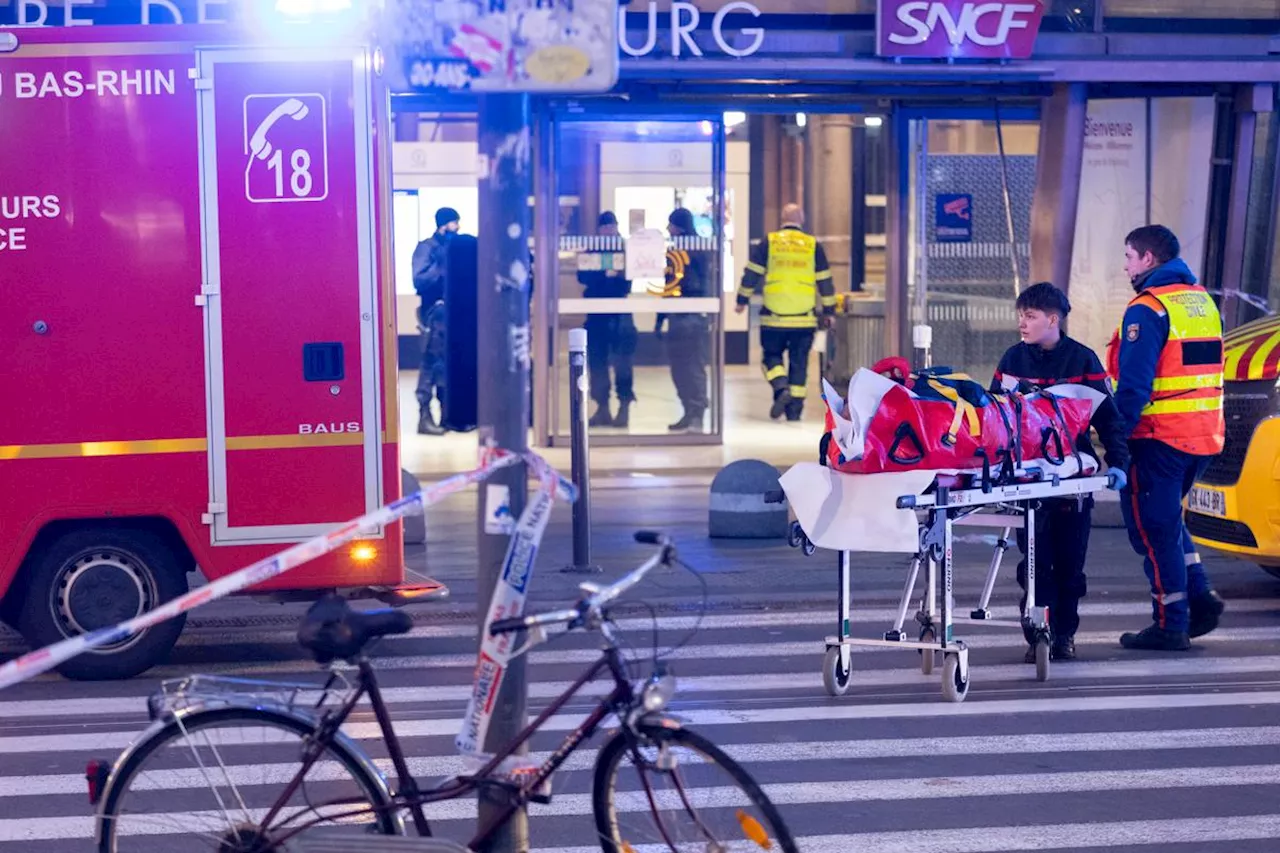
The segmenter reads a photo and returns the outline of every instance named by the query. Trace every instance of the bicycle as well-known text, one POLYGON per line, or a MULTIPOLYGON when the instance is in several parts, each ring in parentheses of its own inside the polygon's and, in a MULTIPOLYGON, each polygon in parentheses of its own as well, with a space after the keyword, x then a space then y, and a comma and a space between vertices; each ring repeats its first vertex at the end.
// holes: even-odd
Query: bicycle
MULTIPOLYGON (((610 716, 616 718, 616 731, 601 745, 594 763, 590 802, 595 831, 604 853, 682 850, 660 811, 680 807, 691 816, 691 851, 762 850, 799 852, 778 810, 748 773, 718 747, 665 711, 675 693, 675 677, 658 662, 655 621, 654 670, 635 685, 628 675, 610 605, 655 568, 679 562, 673 542, 658 533, 640 531, 635 540, 659 546, 656 554, 612 585, 581 584, 584 595, 572 608, 494 621, 490 634, 526 633, 516 656, 548 640, 547 627, 598 631, 603 639, 601 657, 511 741, 474 773, 454 773, 435 786, 421 788, 397 736, 366 647, 377 638, 407 633, 414 623, 403 610, 355 611, 337 597, 316 602, 304 618, 297 639, 331 673, 323 686, 201 676, 166 683, 147 701, 153 724, 115 763, 89 762, 90 799, 97 807, 99 853, 122 853, 169 834, 149 825, 131 831, 130 817, 168 818, 219 853, 359 853, 363 850, 459 853, 483 849, 499 828, 528 803, 551 803, 550 779, 610 716), (433 836, 423 807, 452 801, 487 788, 505 797, 504 809, 465 845, 433 836), (542 762, 520 761, 517 752, 586 685, 607 672, 614 687, 542 762), (366 695, 398 782, 394 792, 373 760, 342 727, 366 695), (281 739, 296 739, 302 764, 295 772, 266 761, 281 739), (654 844, 641 846, 623 820, 647 814, 659 826, 654 844), (704 759, 719 783, 708 786, 700 767, 691 775, 677 757, 678 750, 704 759), (328 795, 339 776, 354 782, 354 793, 313 802, 311 785, 328 795), (129 811, 132 798, 161 791, 161 809, 129 811), (640 787, 618 786, 624 761, 640 771, 640 787), (214 793, 206 808, 192 801, 190 788, 207 782, 214 793), (263 783, 238 790, 235 782, 255 769, 263 771, 263 783), (241 727, 258 727, 271 734, 258 745, 241 736, 241 727), (710 794, 710 806, 700 811, 692 801, 701 793, 710 794), (172 765, 191 753, 195 767, 183 771, 172 765), (237 755, 259 761, 248 767, 222 758, 237 755), (342 661, 355 667, 354 685, 343 674, 342 661), (231 793, 220 794, 213 775, 226 780, 231 793), (287 804, 300 793, 304 808, 291 812, 287 804), (304 695, 319 688, 319 699, 305 708, 304 695), (657 791, 652 781, 670 781, 674 790, 657 791), (258 789, 285 785, 274 798, 258 789), (723 821, 728 828, 712 832, 711 821, 723 821), (406 835, 406 814, 417 836, 406 835)), ((163 838, 158 849, 194 853, 163 838)))

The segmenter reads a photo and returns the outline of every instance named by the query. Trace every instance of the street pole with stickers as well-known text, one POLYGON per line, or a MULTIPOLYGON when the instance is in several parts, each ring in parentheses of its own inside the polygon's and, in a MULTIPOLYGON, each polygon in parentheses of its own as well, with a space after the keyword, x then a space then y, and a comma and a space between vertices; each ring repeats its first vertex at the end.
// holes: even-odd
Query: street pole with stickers
MULTIPOLYGON (((394 89, 443 93, 461 89, 479 95, 478 124, 479 255, 476 329, 447 329, 449 336, 478 335, 478 436, 481 450, 490 447, 516 452, 526 451, 531 401, 530 396, 532 263, 529 243, 531 216, 528 200, 534 195, 533 128, 537 94, 605 93, 618 82, 618 0, 578 0, 572 3, 519 0, 494 5, 485 0, 388 0, 384 43, 389 49, 388 69, 394 89)), ((478 621, 482 634, 497 602, 522 602, 532 578, 532 565, 514 565, 536 554, 536 541, 523 543, 524 525, 509 524, 524 515, 528 482, 526 465, 514 465, 494 475, 482 490, 478 508, 478 621)), ((485 677, 498 680, 496 698, 479 708, 458 739, 463 753, 491 754, 526 726, 527 688, 523 657, 508 661, 505 667, 486 659, 480 652, 477 673, 488 663, 485 677)), ((523 810, 495 835, 486 853, 521 853, 528 850, 527 816, 523 810)), ((506 807, 502 794, 485 788, 479 796, 479 822, 484 826, 506 807)), ((558 204, 552 188, 537 203, 558 204)), ((538 246, 533 251, 555 254, 557 245, 538 246)), ((554 293, 555 281, 537 283, 554 293)))

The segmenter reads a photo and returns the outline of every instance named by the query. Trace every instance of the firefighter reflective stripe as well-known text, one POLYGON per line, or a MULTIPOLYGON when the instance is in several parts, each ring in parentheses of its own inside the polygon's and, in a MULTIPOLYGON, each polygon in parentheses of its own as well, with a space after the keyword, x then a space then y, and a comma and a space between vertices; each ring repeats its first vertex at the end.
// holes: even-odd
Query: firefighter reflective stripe
POLYGON ((785 377, 787 374, 787 369, 781 365, 777 365, 771 368, 764 367, 764 373, 766 380, 771 381, 778 378, 785 377))
POLYGON ((1223 383, 1223 373, 1184 376, 1158 377, 1153 381, 1153 391, 1175 391, 1206 388, 1213 388, 1219 386, 1223 383))
POLYGON ((789 388, 789 393, 792 398, 797 400, 806 398, 806 386, 802 385, 791 385, 789 388))
POLYGON ((816 299, 816 241, 814 237, 794 228, 789 228, 768 234, 768 265, 763 292, 763 307, 775 315, 813 315, 816 299))
POLYGON ((1223 406, 1221 397, 1211 398, 1187 399, 1174 397, 1151 403, 1143 409, 1143 415, 1152 414, 1158 415, 1165 414, 1179 414, 1197 412, 1208 412, 1221 410, 1223 406))
POLYGON ((774 314, 760 313, 760 323, 762 327, 795 329, 814 329, 817 325, 816 315, 811 312, 803 315, 783 316, 774 314))
POLYGON ((759 275, 764 276, 767 272, 766 268, 754 262, 748 261, 745 266, 746 270, 756 273, 759 275))
POLYGON ((686 269, 690 261, 688 253, 681 249, 669 249, 666 254, 666 263, 665 278, 661 296, 665 298, 678 298, 682 296, 682 282, 684 278, 686 269))

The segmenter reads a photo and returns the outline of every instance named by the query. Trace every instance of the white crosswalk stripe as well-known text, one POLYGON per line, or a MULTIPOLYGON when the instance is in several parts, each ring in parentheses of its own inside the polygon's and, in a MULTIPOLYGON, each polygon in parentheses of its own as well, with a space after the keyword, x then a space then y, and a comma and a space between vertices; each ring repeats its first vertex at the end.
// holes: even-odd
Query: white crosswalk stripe
MULTIPOLYGON (((956 634, 971 644, 971 691, 965 703, 946 703, 936 675, 921 675, 917 653, 907 650, 857 650, 852 688, 843 698, 825 695, 818 666, 833 614, 802 609, 713 614, 702 620, 697 638, 670 657, 680 686, 673 712, 748 768, 780 808, 806 853, 1011 853, 1067 850, 1253 853, 1280 836, 1280 651, 1279 599, 1241 602, 1219 631, 1198 640, 1189 654, 1126 653, 1115 640, 1145 612, 1140 601, 1084 607, 1078 661, 1054 663, 1049 682, 1037 683, 1017 632, 962 624, 956 634)), ((114 759, 148 724, 144 699, 165 679, 197 671, 317 683, 320 676, 299 650, 288 651, 295 631, 283 629, 225 634, 203 645, 187 640, 168 664, 133 682, 77 684, 46 676, 0 694, 0 853, 74 853, 96 849, 83 769, 88 758, 114 759)), ((452 746, 468 691, 474 626, 422 624, 410 635, 381 642, 377 664, 411 771, 424 781, 448 777, 466 769, 452 746)), ((591 773, 602 738, 597 737, 565 763, 551 804, 530 806, 534 850, 585 853, 593 848, 591 773)), ((295 770, 296 739, 256 737, 248 745, 225 742, 227 772, 243 789, 248 812, 263 808, 295 770)), ((174 833, 220 817, 193 799, 208 790, 203 773, 166 765, 143 785, 173 800, 163 824, 137 826, 138 852, 175 850, 174 833)), ((559 695, 597 654, 594 637, 574 635, 529 657, 531 710, 559 695)), ((603 686, 595 685, 553 716, 532 745, 532 758, 544 759, 583 718, 603 686)), ((473 798, 435 804, 427 814, 447 837, 465 839, 474 828, 476 804, 473 798)), ((374 756, 381 772, 394 775, 371 716, 361 711, 344 730, 374 756)), ((638 675, 644 673, 651 620, 626 620, 638 675)), ((663 645, 680 638, 697 620, 681 616, 659 620, 663 645)), ((859 636, 877 636, 893 613, 881 608, 853 627, 859 636)), ((619 793, 619 809, 644 813, 647 801, 635 790, 619 793)), ((331 763, 318 767, 308 784, 342 779, 341 767, 331 763)), ((721 803, 729 791, 704 785, 694 792, 706 802, 721 803)), ((636 853, 666 848, 637 842, 636 853)))

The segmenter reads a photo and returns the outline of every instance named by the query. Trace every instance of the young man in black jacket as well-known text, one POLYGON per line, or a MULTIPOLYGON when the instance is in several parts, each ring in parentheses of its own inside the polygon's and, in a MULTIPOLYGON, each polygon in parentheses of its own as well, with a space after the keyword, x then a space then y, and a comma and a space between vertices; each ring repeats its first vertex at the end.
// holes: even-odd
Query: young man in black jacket
MULTIPOLYGON (((1066 294, 1049 282, 1033 285, 1019 295, 1016 304, 1022 341, 1005 352, 992 381, 992 390, 1028 392, 1063 384, 1081 384, 1106 394, 1106 398, 1096 411, 1091 424, 1103 444, 1105 465, 1115 477, 1115 489, 1123 488, 1128 464, 1128 448, 1105 371, 1095 351, 1062 333, 1062 325, 1071 309, 1066 294)), ((1086 593, 1085 563, 1091 526, 1092 496, 1047 499, 1036 515, 1037 556, 1036 603, 1049 607, 1053 657, 1057 661, 1075 659, 1074 635, 1079 625, 1078 602, 1086 593)), ((1026 556, 1018 565, 1018 581, 1023 590, 1021 604, 1026 604, 1026 556)), ((1095 454, 1087 430, 1080 438, 1079 450, 1095 454)), ((1025 556, 1025 535, 1019 531, 1018 542, 1025 556)), ((1026 662, 1034 662, 1034 646, 1028 648, 1026 662)))

